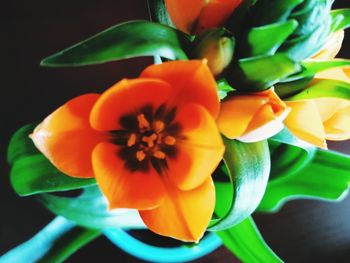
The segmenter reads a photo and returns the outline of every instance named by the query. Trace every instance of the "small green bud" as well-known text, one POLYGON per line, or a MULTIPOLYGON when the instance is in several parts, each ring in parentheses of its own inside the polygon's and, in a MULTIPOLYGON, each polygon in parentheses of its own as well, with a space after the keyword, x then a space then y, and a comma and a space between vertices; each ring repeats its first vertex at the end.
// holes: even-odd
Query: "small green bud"
POLYGON ((192 51, 191 58, 196 59, 208 59, 208 66, 213 74, 215 76, 219 76, 226 68, 231 62, 233 58, 234 54, 235 40, 233 36, 229 34, 228 30, 222 29, 214 29, 205 32, 195 39, 194 43, 194 47, 192 51))

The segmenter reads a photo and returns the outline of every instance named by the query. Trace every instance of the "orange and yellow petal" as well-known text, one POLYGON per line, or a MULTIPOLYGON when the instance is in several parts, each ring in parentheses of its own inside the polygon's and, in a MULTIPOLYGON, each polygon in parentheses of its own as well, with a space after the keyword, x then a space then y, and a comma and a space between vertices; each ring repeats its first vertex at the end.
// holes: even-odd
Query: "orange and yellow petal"
POLYGON ((164 202, 160 204, 157 208, 140 212, 141 217, 150 230, 161 235, 172 237, 176 239, 188 242, 198 242, 203 235, 208 225, 213 213, 215 205, 215 189, 211 177, 208 177, 206 181, 196 188, 188 191, 179 190, 171 181, 165 179, 166 191, 164 202))
POLYGON ((319 110, 316 104, 313 100, 309 100, 305 101, 289 101, 285 103, 291 108, 291 111, 285 120, 285 124, 290 131, 296 136, 302 140, 303 140, 321 148, 327 148, 325 137, 326 139, 326 134, 324 129, 322 120, 320 115, 319 110))
POLYGON ((167 101, 172 93, 171 87, 165 82, 161 80, 148 78, 149 79, 142 78, 129 80, 125 79, 119 82, 103 93, 94 106, 91 112, 90 121, 93 128, 100 131, 118 130, 123 129, 120 122, 121 117, 132 114, 137 114, 144 106, 151 106, 155 109, 167 101))
POLYGON ((59 170, 68 175, 75 177, 93 177, 93 172, 91 162, 92 149, 100 142, 106 139, 106 136, 93 130, 90 125, 89 120, 89 116, 92 108, 98 99, 100 95, 96 94, 87 94, 73 99, 68 102, 59 108, 50 115, 39 125, 35 129, 31 137, 35 145, 59 170))
POLYGON ((217 123, 220 131, 229 139, 239 139, 248 142, 259 141, 271 137, 280 131, 283 127, 282 123, 289 111, 287 105, 279 99, 272 89, 257 93, 252 93, 248 95, 236 95, 231 97, 222 103, 220 114, 217 120, 217 123))
POLYGON ((175 26, 179 29, 185 32, 190 34, 194 26, 195 22, 199 16, 202 9, 207 4, 208 0, 165 0, 166 7, 170 17, 175 26))
POLYGON ((154 169, 150 167, 148 171, 131 171, 129 167, 126 167, 126 163, 118 154, 121 148, 111 143, 100 143, 95 148, 93 152, 92 161, 96 180, 101 190, 108 200, 110 209, 119 208, 124 208, 137 209, 141 210, 154 208, 160 205, 163 201, 165 194, 164 186, 160 177, 154 169))
POLYGON ((197 104, 188 104, 179 109, 176 120, 182 126, 181 136, 184 137, 177 140, 176 144, 177 150, 176 158, 168 160, 169 174, 170 179, 182 190, 189 190, 197 187, 210 177, 223 157, 224 149, 224 145, 220 133, 212 116, 201 106, 197 104))
POLYGON ((180 107, 182 105, 188 103, 197 103, 205 107, 214 118, 216 118, 219 112, 219 101, 216 82, 205 61, 199 60, 193 60, 189 61, 176 61, 150 66, 141 73, 141 78, 157 78, 169 83, 174 93, 172 100, 168 102, 180 107))

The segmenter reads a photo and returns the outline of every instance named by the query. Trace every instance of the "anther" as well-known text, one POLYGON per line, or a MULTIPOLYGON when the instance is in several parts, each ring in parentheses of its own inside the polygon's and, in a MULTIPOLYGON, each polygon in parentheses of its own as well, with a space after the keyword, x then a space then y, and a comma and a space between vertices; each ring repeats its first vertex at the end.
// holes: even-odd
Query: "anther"
POLYGON ((158 150, 159 151, 155 151, 153 154, 154 157, 158 159, 165 159, 166 158, 166 154, 163 152, 158 150))
POLYGON ((130 147, 134 146, 136 143, 136 141, 137 137, 135 133, 132 133, 129 137, 127 142, 127 146, 130 147))
POLYGON ((137 116, 138 124, 139 128, 142 129, 146 128, 146 129, 150 128, 150 124, 144 115, 145 114, 140 114, 137 116))
POLYGON ((170 145, 171 146, 176 144, 176 140, 175 137, 171 136, 167 136, 164 138, 164 142, 166 145, 170 145))
POLYGON ((141 162, 142 161, 146 158, 146 155, 144 151, 140 150, 136 152, 136 159, 141 162))
POLYGON ((160 133, 164 130, 165 125, 164 122, 160 121, 161 120, 157 120, 153 122, 153 128, 155 132, 159 134, 160 133))
POLYGON ((153 133, 151 136, 143 136, 142 139, 143 142, 146 142, 148 147, 151 148, 155 146, 155 140, 157 139, 157 135, 153 133))

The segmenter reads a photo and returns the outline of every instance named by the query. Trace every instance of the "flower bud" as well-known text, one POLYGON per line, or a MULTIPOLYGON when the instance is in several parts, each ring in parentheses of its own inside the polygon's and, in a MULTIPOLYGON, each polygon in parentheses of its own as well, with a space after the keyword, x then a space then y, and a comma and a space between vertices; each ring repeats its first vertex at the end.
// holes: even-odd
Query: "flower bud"
POLYGON ((194 59, 207 59, 209 67, 214 76, 220 75, 232 61, 234 54, 235 41, 233 37, 229 35, 228 31, 224 29, 213 29, 204 33, 197 38, 194 43, 194 48, 191 57, 194 59))

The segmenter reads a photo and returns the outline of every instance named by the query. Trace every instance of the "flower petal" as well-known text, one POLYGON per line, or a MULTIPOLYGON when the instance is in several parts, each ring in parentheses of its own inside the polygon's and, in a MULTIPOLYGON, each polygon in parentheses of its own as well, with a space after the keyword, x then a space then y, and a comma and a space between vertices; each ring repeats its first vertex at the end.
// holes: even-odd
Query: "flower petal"
POLYGON ((93 108, 91 113, 90 120, 92 127, 97 130, 103 131, 118 130, 122 129, 120 121, 121 117, 131 114, 136 114, 141 108, 149 105, 155 108, 166 102, 172 93, 171 88, 166 82, 155 79, 146 79, 138 78, 140 79, 127 80, 125 79, 119 82, 103 93, 93 108))
POLYGON ((312 99, 308 101, 289 101, 285 103, 292 109, 290 113, 285 120, 285 124, 292 133, 296 136, 305 141, 322 148, 327 148, 325 138, 326 136, 320 114, 316 104, 312 99))
POLYGON ((199 186, 201 184, 212 174, 221 160, 224 152, 224 145, 220 134, 217 128, 215 121, 207 111, 201 106, 197 104, 188 104, 179 109, 175 122, 179 122, 182 128, 181 136, 184 136, 184 139, 178 139, 176 144, 177 148, 176 158, 168 160, 169 174, 170 179, 182 190, 189 190, 199 186))
POLYGON ((129 208, 142 210, 156 207, 161 203, 165 193, 163 184, 159 176, 155 170, 151 168, 146 172, 136 171, 132 171, 127 168, 124 161, 118 155, 119 147, 110 143, 100 143, 94 149, 92 158, 95 175, 98 185, 108 200, 110 209, 117 208, 129 208))
POLYGON ((215 189, 211 177, 208 177, 204 183, 198 187, 189 191, 183 191, 174 186, 171 182, 165 179, 166 191, 166 195, 163 203, 158 207, 154 209, 145 211, 140 211, 140 214, 144 222, 149 228, 152 231, 161 235, 172 237, 183 241, 192 242, 198 242, 203 235, 208 225, 213 213, 215 205, 215 189))
POLYGON ((170 84, 175 94, 173 101, 174 104, 179 105, 189 103, 198 103, 205 107, 214 118, 216 118, 218 114, 220 105, 218 96, 216 83, 205 61, 195 60, 189 61, 175 61, 162 64, 149 66, 141 73, 141 77, 146 78, 158 78, 165 81, 170 84))
POLYGON ((90 127, 89 120, 89 115, 93 106, 100 95, 96 94, 87 94, 73 99, 68 102, 59 108, 50 115, 39 125, 35 129, 31 137, 36 146, 57 168, 66 174, 75 177, 93 177, 91 158, 92 151, 96 144, 105 139, 105 136, 95 131, 90 127))
POLYGON ((315 77, 317 79, 329 79, 343 81, 349 83, 350 83, 350 80, 349 75, 347 75, 345 71, 341 68, 336 68, 332 69, 329 69, 316 74, 315 77))
POLYGON ((324 46, 321 51, 320 51, 311 58, 318 59, 325 59, 323 60, 332 59, 336 57, 336 56, 339 52, 342 46, 342 45, 344 38, 344 30, 340 30, 332 34, 324 46))

